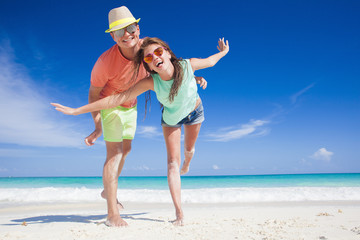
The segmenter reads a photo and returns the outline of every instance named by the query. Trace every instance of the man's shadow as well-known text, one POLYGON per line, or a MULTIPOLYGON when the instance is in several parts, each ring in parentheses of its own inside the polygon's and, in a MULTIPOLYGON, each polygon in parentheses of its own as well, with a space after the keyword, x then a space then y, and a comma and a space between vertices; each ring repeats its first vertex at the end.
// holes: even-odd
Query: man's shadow
MULTIPOLYGON (((25 222, 27 225, 34 224, 39 224, 59 222, 67 222, 88 223, 92 223, 99 224, 104 223, 107 215, 45 215, 43 216, 39 216, 10 220, 14 223, 6 224, 1 224, 4 225, 8 225, 8 226, 21 224, 25 222)), ((136 217, 148 214, 145 212, 142 213, 126 214, 121 214, 121 217, 124 219, 140 220, 145 221, 166 222, 165 221, 157 219, 146 218, 144 217, 136 217)))

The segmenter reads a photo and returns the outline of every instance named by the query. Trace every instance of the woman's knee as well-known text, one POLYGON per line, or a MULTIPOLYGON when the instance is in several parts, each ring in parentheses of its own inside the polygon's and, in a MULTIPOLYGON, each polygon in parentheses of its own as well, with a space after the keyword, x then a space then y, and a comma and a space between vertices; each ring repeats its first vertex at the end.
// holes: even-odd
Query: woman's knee
POLYGON ((185 146, 184 153, 187 154, 194 154, 195 152, 195 147, 189 148, 191 147, 186 148, 185 146))
POLYGON ((168 171, 178 171, 179 169, 178 159, 169 159, 168 164, 168 171))

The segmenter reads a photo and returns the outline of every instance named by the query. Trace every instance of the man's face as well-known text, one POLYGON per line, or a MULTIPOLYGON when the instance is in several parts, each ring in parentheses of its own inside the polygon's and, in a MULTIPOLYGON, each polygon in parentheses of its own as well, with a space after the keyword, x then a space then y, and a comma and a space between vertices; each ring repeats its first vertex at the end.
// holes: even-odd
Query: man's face
POLYGON ((140 26, 135 23, 132 24, 122 29, 111 32, 111 35, 113 39, 117 44, 120 48, 132 48, 136 46, 138 44, 139 40, 140 31, 139 27, 140 26))

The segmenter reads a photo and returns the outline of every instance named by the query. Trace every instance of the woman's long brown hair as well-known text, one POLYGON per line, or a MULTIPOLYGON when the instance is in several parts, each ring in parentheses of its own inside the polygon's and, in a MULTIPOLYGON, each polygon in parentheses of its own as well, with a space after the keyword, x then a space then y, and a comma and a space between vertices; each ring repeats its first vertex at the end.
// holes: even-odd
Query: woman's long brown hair
POLYGON ((147 37, 149 38, 145 38, 140 48, 135 57, 134 61, 135 67, 134 65, 135 70, 133 75, 132 80, 135 81, 138 75, 139 69, 142 63, 143 63, 145 68, 148 72, 153 74, 157 72, 151 70, 148 65, 147 63, 143 62, 144 56, 144 52, 145 48, 151 45, 156 44, 161 46, 166 49, 165 50, 169 52, 171 56, 170 60, 174 67, 173 82, 173 83, 170 90, 169 97, 169 101, 172 102, 174 101, 174 97, 178 94, 178 90, 179 90, 182 83, 184 71, 180 63, 181 57, 179 60, 174 54, 169 47, 167 43, 158 38, 153 38, 147 37))

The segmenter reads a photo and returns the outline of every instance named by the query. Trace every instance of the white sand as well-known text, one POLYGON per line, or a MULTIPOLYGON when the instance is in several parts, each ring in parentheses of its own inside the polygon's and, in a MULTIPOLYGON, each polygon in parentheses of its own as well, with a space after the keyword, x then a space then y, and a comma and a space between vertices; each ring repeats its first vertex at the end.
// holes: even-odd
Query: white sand
POLYGON ((300 202, 295 203, 265 203, 231 204, 183 204, 186 225, 182 227, 175 227, 169 221, 174 219, 175 214, 172 204, 124 203, 126 209, 121 212, 121 216, 128 222, 129 227, 123 228, 110 228, 104 225, 106 214, 106 203, 58 204, 16 206, 0 207, 0 240, 19 239, 23 240, 60 239, 68 240, 77 239, 94 239, 98 240, 115 239, 149 239, 153 240, 164 239, 219 239, 223 240, 232 239, 261 239, 265 240, 276 239, 323 239, 345 240, 360 239, 360 202, 300 202))

